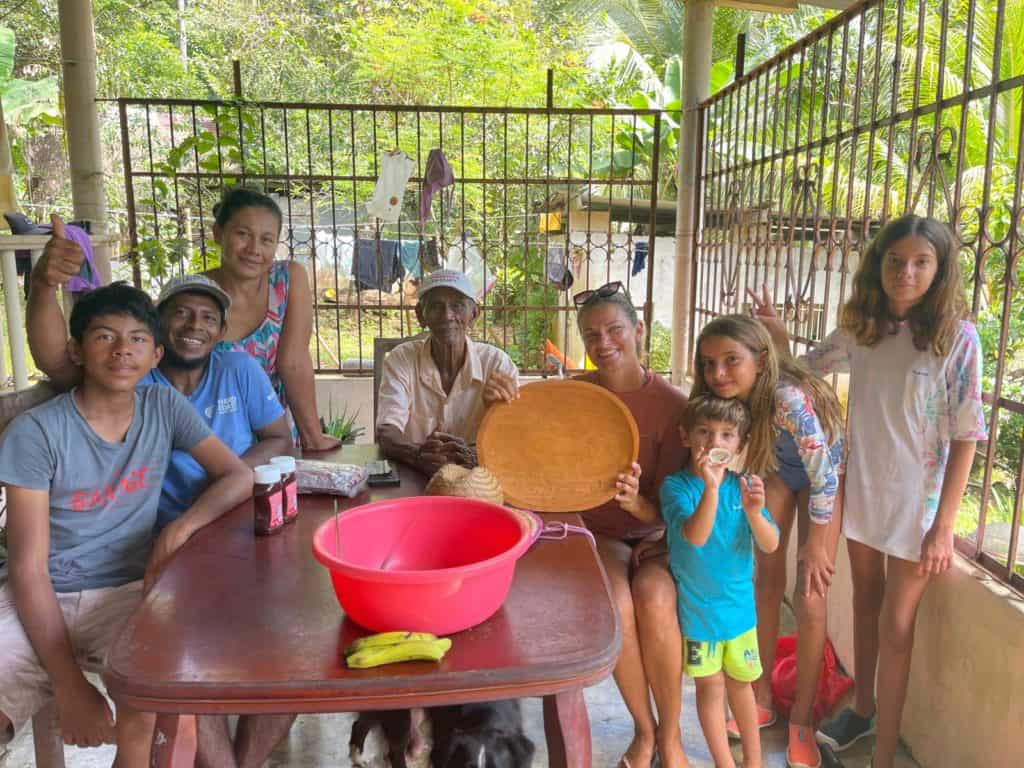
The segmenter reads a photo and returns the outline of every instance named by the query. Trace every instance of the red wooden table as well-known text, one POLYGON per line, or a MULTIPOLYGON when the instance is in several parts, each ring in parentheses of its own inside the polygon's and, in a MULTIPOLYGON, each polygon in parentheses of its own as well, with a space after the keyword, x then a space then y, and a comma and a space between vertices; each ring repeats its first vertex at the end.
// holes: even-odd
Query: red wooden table
MULTIPOLYGON (((104 678, 111 693, 140 710, 162 713, 155 742, 166 755, 184 754, 187 764, 191 745, 174 744, 180 714, 318 713, 421 707, 542 695, 550 766, 591 767, 590 728, 581 689, 606 677, 613 668, 621 643, 621 630, 602 567, 588 539, 576 535, 560 541, 540 541, 518 562, 510 594, 497 614, 479 626, 453 636, 453 647, 441 663, 412 662, 364 670, 347 670, 339 651, 364 631, 343 616, 326 571, 310 554, 313 530, 333 512, 329 497, 301 496, 299 520, 276 537, 254 537, 251 502, 244 504, 195 536, 171 562, 112 646, 104 678)), ((340 499, 339 510, 378 499, 414 495, 422 490, 423 478, 402 466, 402 487, 372 490, 353 500, 340 499)), ((362 463, 377 456, 374 446, 348 446, 330 458, 340 462, 362 463)))

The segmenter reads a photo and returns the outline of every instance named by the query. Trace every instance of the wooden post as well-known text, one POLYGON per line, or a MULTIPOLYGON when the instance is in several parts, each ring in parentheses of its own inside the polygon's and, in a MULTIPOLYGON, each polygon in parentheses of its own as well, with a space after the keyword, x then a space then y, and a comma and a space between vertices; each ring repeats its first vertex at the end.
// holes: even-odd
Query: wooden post
POLYGON ((697 165, 698 143, 701 139, 698 135, 697 105, 709 96, 712 49, 713 0, 687 0, 685 7, 681 94, 682 110, 680 127, 676 229, 671 361, 671 382, 679 386, 688 372, 687 345, 687 333, 690 314, 693 310, 691 299, 691 275, 694 257, 694 232, 699 223, 697 213, 698 170, 697 165))
MULTIPOLYGON (((75 219, 90 221, 93 234, 106 234, 107 214, 104 187, 104 172, 96 98, 96 51, 90 0, 59 0, 58 6, 60 30, 66 129, 75 219)), ((105 283, 110 281, 110 248, 105 244, 94 249, 97 267, 105 283)))

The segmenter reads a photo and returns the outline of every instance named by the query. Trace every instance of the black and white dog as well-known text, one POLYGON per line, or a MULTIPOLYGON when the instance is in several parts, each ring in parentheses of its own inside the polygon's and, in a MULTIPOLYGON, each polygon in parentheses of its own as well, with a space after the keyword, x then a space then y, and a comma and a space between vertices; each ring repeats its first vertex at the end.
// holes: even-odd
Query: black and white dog
MULTIPOLYGON (((433 738, 430 761, 433 768, 530 768, 535 746, 524 734, 520 703, 516 700, 504 701, 432 708, 425 711, 429 716, 433 738)), ((376 725, 382 729, 387 746, 387 756, 392 768, 407 768, 407 759, 422 754, 424 739, 422 731, 423 710, 395 710, 361 713, 353 725, 350 738, 350 751, 354 765, 366 765, 364 754, 366 738, 376 725)))
POLYGON ((520 704, 518 700, 505 701, 434 708, 430 710, 433 732, 433 747, 431 751, 431 762, 434 768, 530 768, 534 752, 534 745, 524 734, 520 704))
POLYGON ((375 728, 379 727, 383 735, 385 748, 380 757, 385 758, 392 768, 407 768, 407 758, 417 758, 425 750, 426 742, 422 727, 426 711, 418 708, 412 709, 361 712, 352 726, 349 743, 351 763, 355 766, 367 767, 380 764, 366 749, 367 738, 375 728))

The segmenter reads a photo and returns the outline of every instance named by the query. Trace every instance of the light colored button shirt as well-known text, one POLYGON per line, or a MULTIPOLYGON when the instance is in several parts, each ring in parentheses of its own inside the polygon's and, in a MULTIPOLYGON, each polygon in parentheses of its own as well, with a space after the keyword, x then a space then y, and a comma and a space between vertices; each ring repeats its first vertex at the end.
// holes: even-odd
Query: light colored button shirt
POLYGON ((384 363, 378 400, 377 428, 390 424, 401 430, 405 439, 413 443, 422 443, 433 431, 442 431, 475 443, 477 432, 485 411, 483 392, 488 379, 495 371, 518 378, 517 367, 505 352, 493 346, 468 339, 466 357, 449 393, 445 393, 438 368, 431 355, 429 337, 403 343, 390 353, 384 363))

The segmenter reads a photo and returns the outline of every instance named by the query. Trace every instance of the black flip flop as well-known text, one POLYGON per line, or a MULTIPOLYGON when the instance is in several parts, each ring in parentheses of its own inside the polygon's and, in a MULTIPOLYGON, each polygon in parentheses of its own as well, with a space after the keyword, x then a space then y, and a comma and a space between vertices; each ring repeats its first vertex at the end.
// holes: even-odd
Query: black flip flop
POLYGON ((821 757, 821 768, 844 768, 842 763, 829 745, 819 743, 819 750, 821 757))

